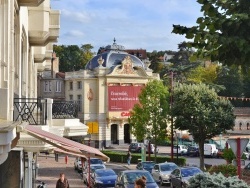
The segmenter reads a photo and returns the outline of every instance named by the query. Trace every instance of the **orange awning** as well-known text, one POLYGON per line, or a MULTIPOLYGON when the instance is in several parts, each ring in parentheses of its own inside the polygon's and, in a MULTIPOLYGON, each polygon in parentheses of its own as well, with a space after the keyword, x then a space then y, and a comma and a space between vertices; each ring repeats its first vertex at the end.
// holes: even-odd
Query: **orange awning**
POLYGON ((98 149, 79 143, 68 139, 49 132, 43 130, 34 126, 35 125, 28 125, 24 127, 23 132, 24 132, 34 137, 43 141, 56 147, 54 150, 56 151, 54 152, 69 154, 86 158, 90 156, 91 157, 99 158, 100 159, 104 161, 109 161, 109 157, 108 157, 100 151, 98 149))

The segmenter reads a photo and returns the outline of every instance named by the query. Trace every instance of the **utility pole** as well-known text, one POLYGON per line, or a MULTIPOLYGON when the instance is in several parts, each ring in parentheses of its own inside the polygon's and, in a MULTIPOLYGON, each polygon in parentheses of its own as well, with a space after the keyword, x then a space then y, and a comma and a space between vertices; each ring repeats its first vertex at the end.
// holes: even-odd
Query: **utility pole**
MULTIPOLYGON (((173 117, 171 114, 171 160, 173 163, 173 139, 174 141, 173 133, 174 135, 173 126, 173 117)), ((170 79, 171 80, 170 83, 171 81, 170 86, 171 86, 170 91, 170 109, 172 109, 173 101, 173 72, 171 72, 170 79)))

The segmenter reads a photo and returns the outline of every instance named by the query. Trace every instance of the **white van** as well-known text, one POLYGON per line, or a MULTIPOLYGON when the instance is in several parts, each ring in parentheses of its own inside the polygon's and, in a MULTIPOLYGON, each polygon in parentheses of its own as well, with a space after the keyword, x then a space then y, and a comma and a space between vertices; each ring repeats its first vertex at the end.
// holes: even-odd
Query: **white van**
POLYGON ((215 144, 204 144, 204 156, 216 157, 218 152, 218 149, 217 149, 215 144))

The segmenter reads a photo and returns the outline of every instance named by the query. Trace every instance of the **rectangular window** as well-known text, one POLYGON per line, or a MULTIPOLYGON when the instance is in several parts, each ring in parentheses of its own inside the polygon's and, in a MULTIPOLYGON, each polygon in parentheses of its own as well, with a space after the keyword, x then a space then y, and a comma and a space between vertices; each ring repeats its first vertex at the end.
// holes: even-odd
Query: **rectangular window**
POLYGON ((82 89, 82 82, 80 81, 77 82, 78 89, 82 89))
POLYGON ((56 92, 61 92, 61 83, 63 82, 59 81, 56 81, 56 92))
POLYGON ((51 92, 51 81, 45 81, 44 84, 44 92, 51 92))
POLYGON ((82 95, 77 95, 78 107, 78 111, 81 112, 82 110, 82 95))
POLYGON ((69 95, 69 100, 73 101, 71 100, 73 100, 73 95, 69 95))
POLYGON ((73 82, 68 83, 70 84, 70 90, 73 90, 73 82))

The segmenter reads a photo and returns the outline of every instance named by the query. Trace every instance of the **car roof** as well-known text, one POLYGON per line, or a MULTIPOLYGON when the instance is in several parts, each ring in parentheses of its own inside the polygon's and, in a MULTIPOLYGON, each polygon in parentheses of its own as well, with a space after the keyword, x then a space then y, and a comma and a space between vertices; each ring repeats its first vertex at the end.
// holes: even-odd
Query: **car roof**
POLYGON ((148 171, 144 170, 125 170, 121 172, 125 173, 136 172, 141 172, 150 173, 148 171))
POLYGON ((185 167, 180 167, 180 169, 199 169, 201 168, 190 166, 183 166, 185 167))
POLYGON ((164 162, 162 163, 158 163, 158 165, 169 164, 177 164, 173 162, 164 162))

